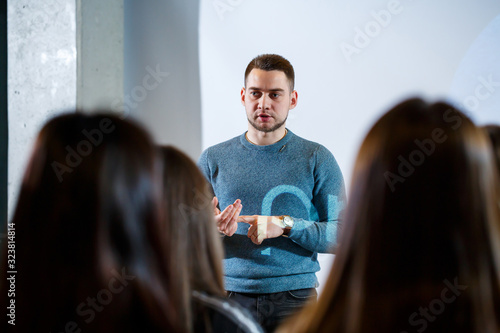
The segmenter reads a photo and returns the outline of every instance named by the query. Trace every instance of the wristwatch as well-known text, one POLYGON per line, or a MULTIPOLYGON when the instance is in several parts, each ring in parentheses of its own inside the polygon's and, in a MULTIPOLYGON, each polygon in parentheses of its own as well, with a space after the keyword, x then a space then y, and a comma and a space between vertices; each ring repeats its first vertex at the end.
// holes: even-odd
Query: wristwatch
POLYGON ((288 237, 288 235, 291 229, 293 228, 294 224, 293 218, 287 215, 283 215, 279 217, 282 221, 284 226, 284 229, 283 236, 288 237))

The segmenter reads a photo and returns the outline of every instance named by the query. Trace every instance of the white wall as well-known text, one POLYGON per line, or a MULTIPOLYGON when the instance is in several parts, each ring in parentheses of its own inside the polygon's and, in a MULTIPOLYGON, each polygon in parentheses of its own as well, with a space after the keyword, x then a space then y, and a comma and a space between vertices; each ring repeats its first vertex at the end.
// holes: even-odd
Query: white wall
MULTIPOLYGON (((323 144, 333 152, 344 174, 345 180, 349 184, 354 160, 363 137, 375 120, 391 106, 408 96, 421 95, 431 99, 452 97, 459 105, 470 96, 474 97, 481 78, 500 83, 500 31, 498 21, 491 21, 500 14, 500 2, 489 0, 467 1, 395 0, 359 0, 355 2, 346 0, 221 0, 217 1, 201 1, 200 16, 200 58, 202 105, 202 144, 204 148, 241 134, 247 127, 244 109, 239 99, 245 67, 254 56, 264 53, 275 53, 283 55, 294 65, 299 98, 298 107, 291 111, 287 124, 296 134, 323 144)), ((488 121, 500 122, 500 86, 490 85, 489 97, 485 98, 486 90, 479 89, 482 99, 476 109, 471 111, 474 118, 482 122, 488 113, 488 121)), ((324 269, 319 277, 321 282, 328 270, 324 269)), ((324 259, 323 267, 327 268, 330 261, 324 259)))

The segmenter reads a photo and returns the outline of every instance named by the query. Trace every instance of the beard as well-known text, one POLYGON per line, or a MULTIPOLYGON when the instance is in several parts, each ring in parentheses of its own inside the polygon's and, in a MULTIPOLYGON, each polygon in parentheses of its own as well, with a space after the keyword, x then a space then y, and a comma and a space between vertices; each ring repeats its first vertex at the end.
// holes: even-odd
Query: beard
POLYGON ((275 131, 284 125, 287 119, 287 117, 285 117, 285 119, 281 122, 280 122, 269 128, 261 126, 260 126, 249 118, 247 118, 249 123, 253 127, 257 130, 265 133, 269 133, 275 131))

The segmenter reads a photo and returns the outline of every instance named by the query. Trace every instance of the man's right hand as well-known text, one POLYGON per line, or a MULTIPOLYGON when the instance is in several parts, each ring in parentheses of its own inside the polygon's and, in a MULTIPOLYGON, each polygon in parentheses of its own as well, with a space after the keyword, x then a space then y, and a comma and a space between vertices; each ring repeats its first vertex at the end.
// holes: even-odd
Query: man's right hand
POLYGON ((220 232, 228 236, 232 236, 236 232, 237 228, 237 221, 242 208, 241 200, 237 199, 233 204, 226 207, 222 212, 217 208, 218 202, 217 197, 214 197, 212 201, 213 208, 216 221, 219 232, 220 232))

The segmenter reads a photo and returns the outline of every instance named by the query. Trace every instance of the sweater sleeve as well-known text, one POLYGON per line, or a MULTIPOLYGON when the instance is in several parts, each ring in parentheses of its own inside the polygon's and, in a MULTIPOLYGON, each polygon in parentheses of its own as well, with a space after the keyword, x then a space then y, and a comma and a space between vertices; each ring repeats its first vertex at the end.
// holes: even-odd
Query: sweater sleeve
POLYGON ((333 155, 324 146, 319 146, 313 157, 315 182, 312 203, 316 209, 317 213, 317 220, 311 221, 292 217, 294 221, 294 225, 288 236, 293 241, 309 251, 321 253, 334 253, 337 245, 337 240, 341 223, 342 212, 345 206, 346 199, 344 180, 340 169, 333 155))
POLYGON ((209 164, 208 149, 204 151, 203 151, 198 161, 198 167, 201 172, 207 181, 210 191, 213 196, 215 196, 215 193, 212 182, 212 175, 209 164))
POLYGON ((204 150, 200 156, 199 160, 198 161, 198 166, 200 170, 205 177, 209 183, 211 183, 209 175, 208 156, 208 150, 204 150))
MULTIPOLYGON (((208 149, 204 150, 206 151, 203 151, 198 161, 198 167, 201 172, 206 179, 210 190, 211 194, 215 196, 215 192, 213 188, 212 181, 212 179, 210 171, 208 153, 208 149)), ((220 232, 219 233, 221 237, 222 238, 226 237, 226 235, 220 232)))

